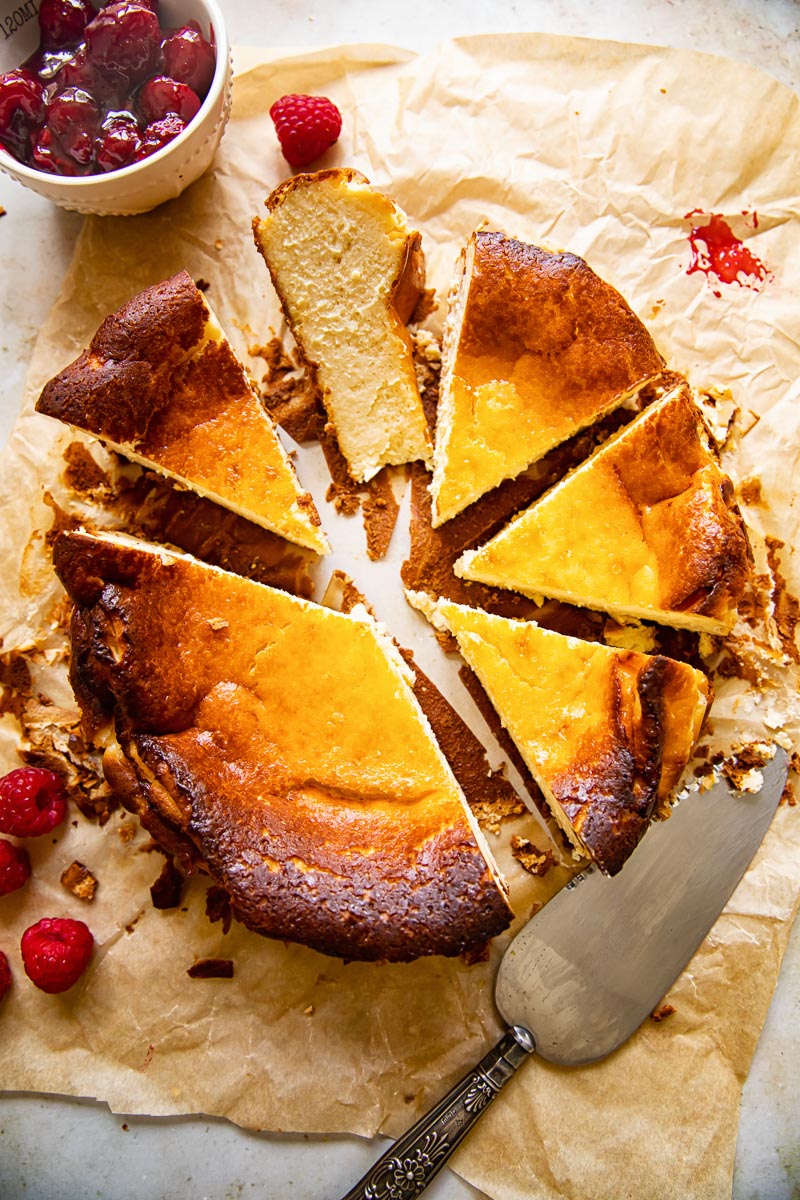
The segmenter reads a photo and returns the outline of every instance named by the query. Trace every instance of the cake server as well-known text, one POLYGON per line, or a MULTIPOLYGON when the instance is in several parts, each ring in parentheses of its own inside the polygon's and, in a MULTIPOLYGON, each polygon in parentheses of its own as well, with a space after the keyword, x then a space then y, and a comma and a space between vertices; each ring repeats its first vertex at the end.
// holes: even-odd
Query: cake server
POLYGON ((758 794, 735 793, 721 780, 707 792, 689 795, 665 822, 654 824, 620 873, 611 880, 592 867, 577 876, 520 930, 501 959, 494 997, 500 1013, 510 1027, 495 1047, 426 1115, 398 1140, 342 1200, 411 1200, 421 1194, 511 1076, 534 1052, 550 1062, 570 1067, 590 1063, 611 1053, 630 1037, 652 1011, 691 958, 727 902, 759 846, 776 810, 788 773, 787 753, 779 749, 762 771, 763 783, 758 794))

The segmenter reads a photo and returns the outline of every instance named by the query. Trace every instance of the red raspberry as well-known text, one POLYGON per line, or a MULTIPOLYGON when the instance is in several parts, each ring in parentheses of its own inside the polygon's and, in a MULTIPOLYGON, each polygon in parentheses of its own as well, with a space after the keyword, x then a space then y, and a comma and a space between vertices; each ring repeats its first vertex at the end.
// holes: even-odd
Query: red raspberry
POLYGON ((11 986, 12 978, 10 969, 6 955, 0 950, 0 1001, 11 986))
POLYGON ((51 771, 40 768, 18 768, 0 779, 0 832, 19 837, 32 837, 47 834, 65 819, 67 812, 67 804, 62 780, 51 771))
POLYGON ((340 112, 330 100, 324 97, 291 94, 282 97, 271 106, 270 115, 274 123, 284 157, 293 168, 306 167, 320 156, 336 142, 341 132, 342 120, 340 112))
POLYGON ((30 876, 31 872, 29 855, 25 849, 4 839, 0 839, 0 895, 7 895, 21 888, 30 876))
POLYGON ((82 921, 65 918, 45 918, 25 931, 21 940, 21 951, 26 974, 39 989, 50 994, 62 993, 72 987, 83 973, 89 961, 94 942, 91 932, 82 921))

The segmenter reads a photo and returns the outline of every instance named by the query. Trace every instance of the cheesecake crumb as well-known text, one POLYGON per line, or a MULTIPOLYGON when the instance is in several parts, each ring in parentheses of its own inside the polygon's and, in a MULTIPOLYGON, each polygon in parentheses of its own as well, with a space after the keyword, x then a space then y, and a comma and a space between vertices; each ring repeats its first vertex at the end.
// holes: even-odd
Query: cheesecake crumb
POLYGON ((473 966, 488 961, 490 954, 490 945, 488 941, 477 946, 469 948, 461 953, 460 958, 466 967, 473 966))
POLYGON ((511 839, 511 850, 512 854, 526 871, 535 876, 542 877, 546 875, 552 867, 556 865, 556 858, 551 850, 542 850, 529 840, 514 834, 511 839))
POLYGON ((222 887, 215 885, 207 888, 206 895, 205 913, 210 923, 221 922, 223 935, 227 933, 230 929, 232 918, 231 902, 228 894, 222 887))
POLYGON ((177 908, 180 904, 186 880, 175 864, 173 858, 167 857, 158 877, 150 888, 151 897, 154 908, 161 910, 177 908))
POLYGON ((60 880, 63 887, 79 899, 85 902, 90 902, 94 899, 98 883, 97 879, 85 865, 76 859, 61 873, 60 880))
POLYGON ((233 960, 218 958, 197 959, 193 965, 187 969, 187 973, 192 979, 233 978, 234 970, 233 960))
POLYGON ((660 1023, 675 1013, 676 1010, 674 1006, 670 1004, 663 1004, 652 1011, 650 1015, 652 1020, 656 1023, 660 1023))

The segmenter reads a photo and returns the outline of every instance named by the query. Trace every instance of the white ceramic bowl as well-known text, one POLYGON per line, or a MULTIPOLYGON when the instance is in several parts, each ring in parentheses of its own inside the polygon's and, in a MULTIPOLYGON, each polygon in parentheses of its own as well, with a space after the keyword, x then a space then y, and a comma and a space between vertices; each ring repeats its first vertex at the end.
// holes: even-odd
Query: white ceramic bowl
MULTIPOLYGON (((176 27, 192 19, 198 20, 205 36, 212 30, 216 48, 216 69, 209 91, 198 113, 179 136, 156 153, 140 162, 114 172, 80 177, 62 177, 45 173, 19 163, 0 147, 0 170, 20 183, 64 208, 99 215, 127 215, 148 211, 167 200, 175 198, 210 166, 227 122, 230 106, 232 68, 225 22, 216 0, 161 0, 158 17, 164 27, 176 27)), ((0 60, 0 70, 8 70, 20 65, 37 48, 39 37, 36 9, 30 0, 0 0, 0 28, 6 35, 0 60)))

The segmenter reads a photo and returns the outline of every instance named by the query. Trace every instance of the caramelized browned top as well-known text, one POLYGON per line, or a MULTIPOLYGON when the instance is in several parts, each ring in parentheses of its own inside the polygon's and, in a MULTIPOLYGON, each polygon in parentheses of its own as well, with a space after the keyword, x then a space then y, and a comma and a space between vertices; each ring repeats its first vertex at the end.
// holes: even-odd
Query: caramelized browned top
POLYGON ((552 595, 607 611, 725 632, 731 625, 748 576, 749 546, 730 480, 721 470, 708 445, 708 434, 686 387, 675 390, 654 405, 478 551, 464 556, 455 569, 470 578, 532 594, 552 595))
POLYGON ((456 638, 467 663, 473 668, 552 808, 605 873, 615 874, 638 843, 658 805, 664 803, 678 782, 695 743, 708 702, 708 684, 703 674, 689 666, 669 659, 582 641, 540 628, 535 623, 507 619, 441 600, 436 609, 456 638))
POLYGON ((102 322, 89 347, 75 362, 45 385, 36 410, 120 443, 135 443, 145 438, 155 417, 171 403, 170 377, 201 340, 208 317, 207 305, 188 274, 184 271, 142 292, 102 322))
POLYGON ((114 717, 120 750, 108 756, 109 776, 154 835, 189 857, 199 857, 232 898, 235 912, 253 929, 347 957, 406 959, 429 953, 454 954, 501 931, 511 915, 472 833, 457 785, 421 719, 418 708, 370 622, 354 619, 178 556, 83 533, 61 534, 55 546, 56 569, 74 601, 72 676, 77 696, 96 719, 114 717))
POLYGON ((301 492, 290 463, 231 346, 218 329, 202 295, 186 272, 182 272, 142 292, 103 322, 86 351, 44 387, 36 409, 107 440, 118 450, 179 480, 202 494, 295 542, 324 554, 327 545, 319 530, 319 518, 310 495, 301 492))
POLYGON ((613 395, 627 390, 636 381, 660 371, 664 363, 648 333, 621 295, 597 275, 580 256, 565 252, 556 254, 496 232, 477 232, 473 276, 461 331, 459 352, 474 360, 476 378, 486 357, 504 359, 512 369, 527 354, 539 359, 547 376, 548 402, 568 412, 580 405, 582 395, 594 401, 599 392, 613 395), (546 367, 558 365, 556 373, 546 367))
POLYGON ((663 361, 645 328, 616 290, 596 275, 582 259, 570 253, 552 253, 495 232, 477 232, 466 256, 467 277, 462 285, 462 309, 459 326, 446 338, 433 484, 435 524, 447 520, 505 478, 511 478, 578 431, 604 415, 663 369, 663 361))

